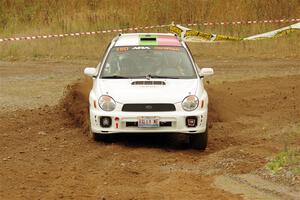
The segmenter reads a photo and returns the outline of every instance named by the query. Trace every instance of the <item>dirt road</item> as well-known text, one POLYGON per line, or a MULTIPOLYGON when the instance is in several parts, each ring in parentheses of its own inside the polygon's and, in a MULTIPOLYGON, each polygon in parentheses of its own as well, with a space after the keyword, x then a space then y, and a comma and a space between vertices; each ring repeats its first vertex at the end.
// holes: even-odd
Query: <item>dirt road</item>
POLYGON ((208 149, 204 152, 188 149, 185 136, 163 135, 123 135, 118 137, 116 142, 112 144, 89 141, 84 128, 87 89, 90 83, 79 81, 84 65, 95 65, 97 62, 75 62, 71 63, 59 62, 0 63, 1 80, 0 167, 0 199, 170 199, 300 199, 300 177, 296 175, 277 177, 270 175, 265 169, 265 165, 275 154, 286 146, 297 149, 300 145, 299 137, 294 136, 299 129, 300 117, 300 60, 254 60, 201 60, 202 65, 209 65, 215 68, 216 75, 205 82, 210 98, 210 124, 208 149), (67 99, 63 97, 64 87, 74 81, 78 83, 72 85, 67 99))

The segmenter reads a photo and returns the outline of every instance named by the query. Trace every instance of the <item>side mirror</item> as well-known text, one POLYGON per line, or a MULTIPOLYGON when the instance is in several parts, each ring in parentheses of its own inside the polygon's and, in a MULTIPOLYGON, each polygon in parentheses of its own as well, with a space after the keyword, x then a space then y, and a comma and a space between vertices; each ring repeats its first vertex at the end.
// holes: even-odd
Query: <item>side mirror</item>
POLYGON ((84 69, 84 74, 91 77, 95 77, 97 75, 97 71, 96 68, 94 68, 88 67, 84 69))
POLYGON ((199 73, 200 77, 209 76, 214 74, 214 72, 213 68, 201 68, 200 72, 199 73))

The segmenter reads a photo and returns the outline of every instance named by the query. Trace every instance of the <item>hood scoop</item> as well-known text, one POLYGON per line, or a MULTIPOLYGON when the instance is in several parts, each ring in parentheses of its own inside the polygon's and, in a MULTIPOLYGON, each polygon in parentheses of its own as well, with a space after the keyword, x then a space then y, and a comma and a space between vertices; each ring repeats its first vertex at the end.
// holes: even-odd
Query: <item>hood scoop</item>
POLYGON ((134 81, 130 84, 133 85, 165 85, 167 84, 163 81, 134 81))

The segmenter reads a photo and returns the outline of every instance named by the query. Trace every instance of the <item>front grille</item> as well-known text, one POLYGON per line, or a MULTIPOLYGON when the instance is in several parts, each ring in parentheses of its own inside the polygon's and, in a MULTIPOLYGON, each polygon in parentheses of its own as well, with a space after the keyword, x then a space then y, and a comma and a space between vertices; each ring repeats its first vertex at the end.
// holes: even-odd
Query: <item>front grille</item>
POLYGON ((176 111, 174 104, 124 104, 122 108, 122 111, 127 112, 161 112, 176 111))
MULTIPOLYGON (((166 121, 164 122, 160 122, 160 127, 172 127, 172 122, 170 121, 166 121)), ((138 122, 126 122, 126 127, 138 127, 138 122)))

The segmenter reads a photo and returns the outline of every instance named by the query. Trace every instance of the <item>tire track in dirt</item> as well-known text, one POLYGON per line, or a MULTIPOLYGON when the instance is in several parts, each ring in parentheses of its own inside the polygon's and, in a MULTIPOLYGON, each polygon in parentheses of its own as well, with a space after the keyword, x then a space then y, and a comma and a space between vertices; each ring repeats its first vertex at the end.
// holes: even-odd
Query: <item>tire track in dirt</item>
MULTIPOLYGON (((91 142, 82 133, 87 133, 88 115, 88 93, 92 84, 88 79, 84 79, 69 86, 60 105, 53 107, 45 107, 40 109, 20 110, 13 112, 1 112, 1 121, 0 130, 1 134, 0 149, 2 157, 0 161, 0 174, 1 178, 0 197, 4 199, 54 199, 58 198, 73 199, 151 199, 156 198, 203 199, 241 199, 240 195, 234 195, 212 185, 215 177, 228 174, 246 174, 262 167, 267 163, 268 157, 278 151, 283 146, 281 129, 285 128, 287 124, 294 124, 299 123, 299 107, 296 102, 300 102, 300 75, 277 78, 269 78, 207 85, 210 97, 210 134, 208 149, 204 152, 188 149, 181 137, 158 135, 123 135, 119 137, 116 143, 110 144, 91 142)), ((300 141, 291 141, 290 145, 300 145, 300 141)))

